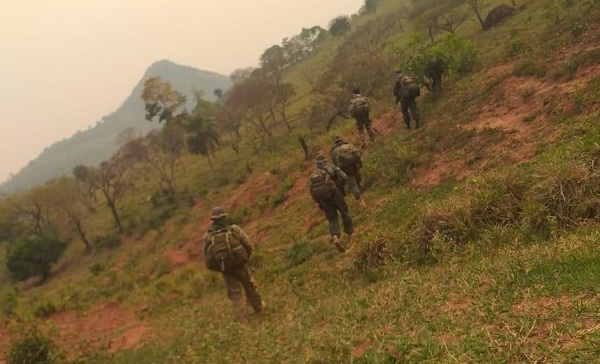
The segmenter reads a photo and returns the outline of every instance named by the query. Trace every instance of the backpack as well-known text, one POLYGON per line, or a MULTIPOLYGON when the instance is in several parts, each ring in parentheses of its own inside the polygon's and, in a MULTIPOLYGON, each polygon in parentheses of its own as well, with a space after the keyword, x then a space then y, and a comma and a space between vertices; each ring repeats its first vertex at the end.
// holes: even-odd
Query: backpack
POLYGON ((237 267, 248 261, 248 254, 239 237, 228 228, 218 230, 218 231, 211 235, 206 250, 205 260, 207 268, 211 270, 223 272, 237 267))
POLYGON ((344 143, 337 147, 336 147, 335 151, 336 157, 336 161, 341 169, 347 167, 357 164, 361 161, 361 152, 354 146, 348 143, 344 143))
POLYGON ((334 194, 337 189, 335 182, 330 174, 326 170, 317 169, 311 174, 310 179, 310 193, 313 198, 317 201, 322 202, 329 200, 334 194))
POLYGON ((351 100, 350 109, 350 113, 352 117, 362 116, 366 116, 369 114, 370 110, 369 102, 367 97, 363 95, 357 95, 351 100))
POLYGON ((404 82, 404 84, 407 90, 407 98, 409 98, 413 99, 420 96, 420 88, 414 80, 413 78, 409 77, 405 77, 404 82))
POLYGON ((420 88, 413 78, 409 77, 405 77, 401 78, 398 78, 394 87, 394 95, 397 96, 404 97, 409 99, 413 99, 420 96, 420 88), (404 85, 404 88, 401 86, 404 85))

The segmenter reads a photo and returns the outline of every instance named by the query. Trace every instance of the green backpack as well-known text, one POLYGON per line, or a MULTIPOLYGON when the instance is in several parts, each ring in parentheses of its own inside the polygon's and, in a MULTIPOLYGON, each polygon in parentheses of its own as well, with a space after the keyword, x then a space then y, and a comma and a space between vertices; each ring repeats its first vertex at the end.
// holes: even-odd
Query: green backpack
POLYGON ((316 201, 323 202, 329 200, 334 194, 337 189, 335 182, 330 174, 326 170, 317 169, 311 174, 310 179, 310 191, 311 195, 316 201))
POLYGON ((356 164, 361 161, 361 152, 355 146, 345 143, 335 148, 336 160, 337 163, 340 168, 345 168, 356 164))
POLYGON ((363 95, 357 95, 351 100, 350 111, 351 116, 354 117, 366 116, 369 114, 370 110, 369 102, 367 97, 363 95))
POLYGON ((231 232, 229 228, 225 228, 210 235, 207 249, 206 250, 205 260, 207 268, 214 271, 220 271, 222 272, 233 269, 247 262, 248 258, 248 254, 239 237, 235 234, 231 232))

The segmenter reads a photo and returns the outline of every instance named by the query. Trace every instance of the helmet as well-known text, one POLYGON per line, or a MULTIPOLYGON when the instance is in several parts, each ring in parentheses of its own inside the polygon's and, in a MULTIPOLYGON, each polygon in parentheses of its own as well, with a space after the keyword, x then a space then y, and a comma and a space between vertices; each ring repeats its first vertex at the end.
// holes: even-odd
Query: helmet
POLYGON ((213 220, 221 218, 227 216, 227 214, 223 208, 221 207, 214 207, 211 212, 211 219, 213 220))
POLYGON ((335 144, 343 143, 344 141, 342 137, 338 135, 334 136, 333 140, 335 144))
POLYGON ((326 161, 326 157, 324 155, 320 154, 318 154, 315 159, 317 163, 325 163, 326 161))

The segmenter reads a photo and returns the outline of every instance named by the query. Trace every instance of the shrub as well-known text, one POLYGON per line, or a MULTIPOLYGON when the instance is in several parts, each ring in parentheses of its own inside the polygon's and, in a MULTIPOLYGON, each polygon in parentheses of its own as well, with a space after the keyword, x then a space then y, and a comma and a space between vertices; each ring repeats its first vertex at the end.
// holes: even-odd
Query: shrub
POLYGON ((52 341, 52 340, 44 336, 36 329, 32 328, 27 330, 21 339, 17 341, 11 346, 8 358, 8 364, 51 364, 58 363, 62 356, 58 349, 52 341))
POLYGON ((33 237, 27 237, 15 243, 11 248, 7 256, 7 267, 13 279, 21 281, 36 276, 40 276, 45 280, 50 276, 52 265, 56 263, 66 248, 67 244, 58 240, 49 238, 33 237))

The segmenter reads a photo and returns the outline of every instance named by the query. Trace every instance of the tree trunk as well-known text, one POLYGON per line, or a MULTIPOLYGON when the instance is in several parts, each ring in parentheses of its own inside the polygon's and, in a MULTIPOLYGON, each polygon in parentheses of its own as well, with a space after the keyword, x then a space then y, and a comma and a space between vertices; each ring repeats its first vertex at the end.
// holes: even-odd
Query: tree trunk
POLYGON ((74 223, 78 234, 85 246, 85 252, 88 253, 90 252, 92 248, 91 244, 87 238, 84 231, 80 220, 78 219, 74 219, 73 221, 74 223))
POLYGON ((120 218, 117 212, 116 206, 114 201, 108 200, 110 201, 107 201, 112 214, 119 232, 120 233, 122 233, 124 229, 123 228, 120 218))
POLYGON ((305 156, 305 160, 309 160, 310 158, 310 151, 307 144, 306 143, 305 139, 301 136, 298 136, 298 140, 303 150, 305 156))

